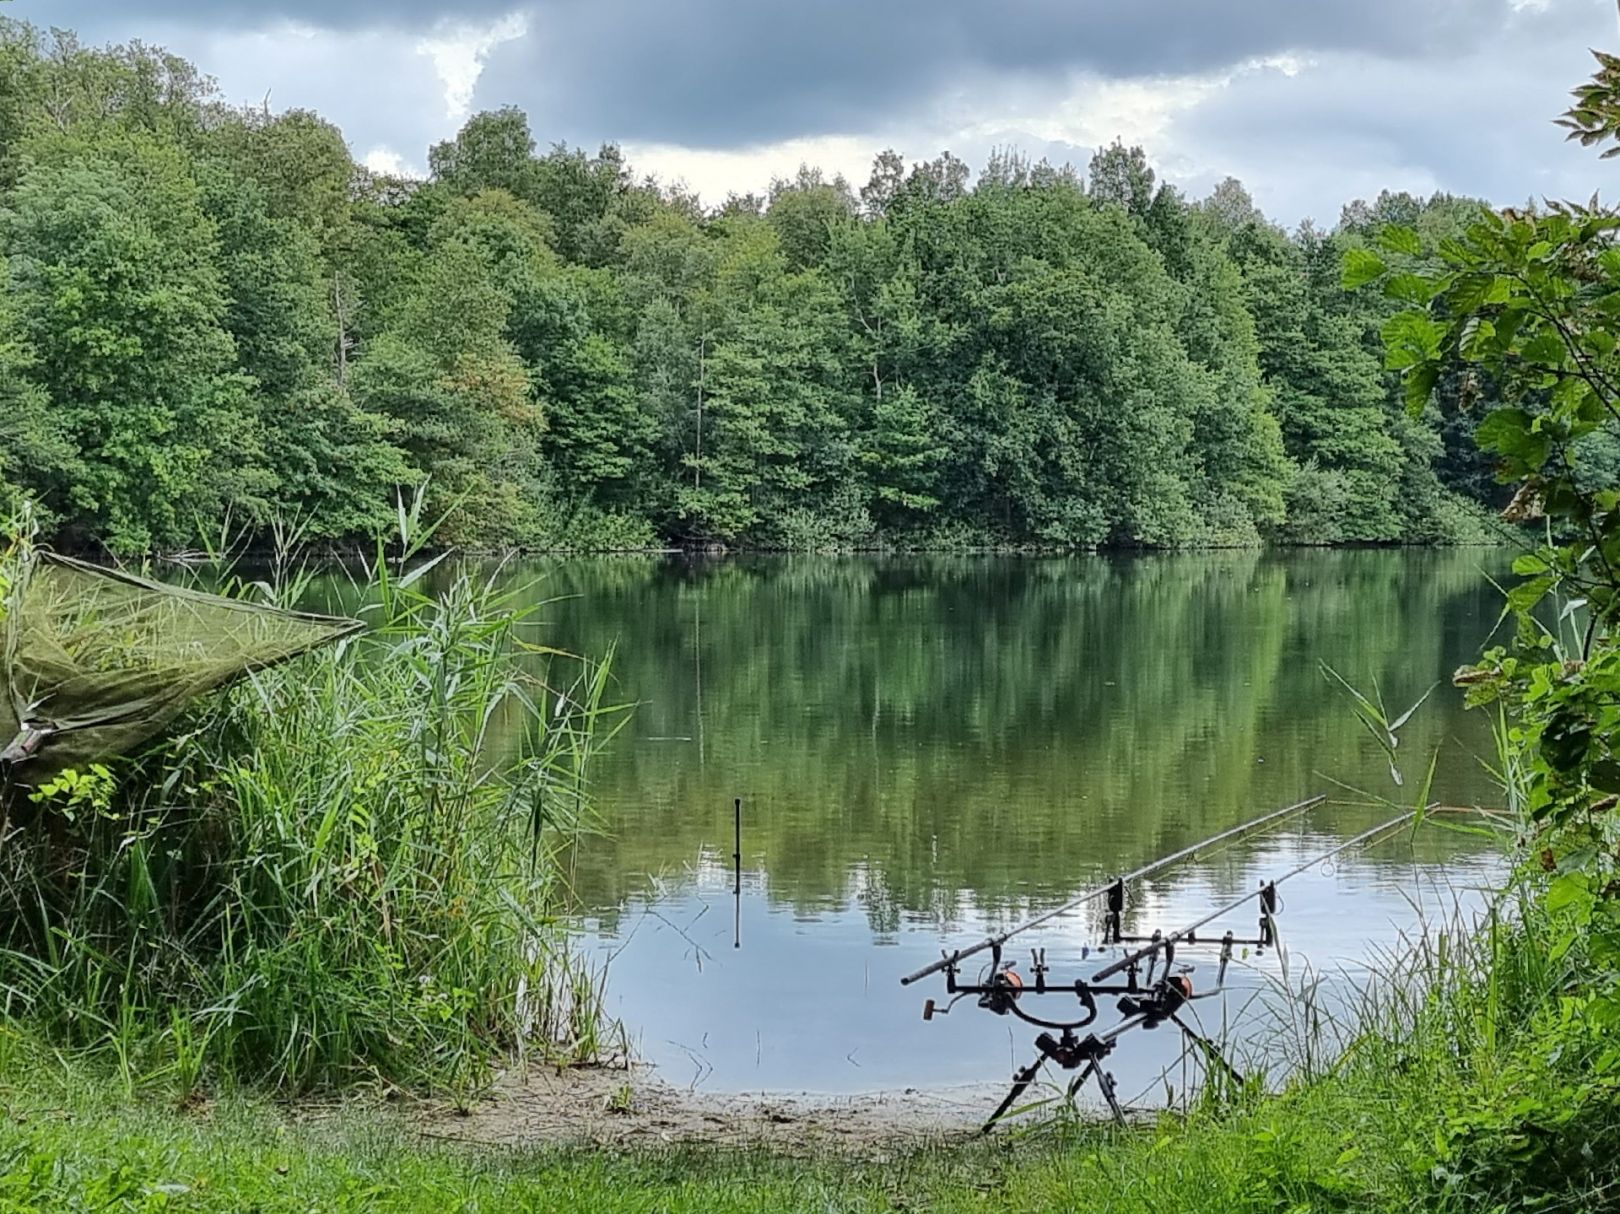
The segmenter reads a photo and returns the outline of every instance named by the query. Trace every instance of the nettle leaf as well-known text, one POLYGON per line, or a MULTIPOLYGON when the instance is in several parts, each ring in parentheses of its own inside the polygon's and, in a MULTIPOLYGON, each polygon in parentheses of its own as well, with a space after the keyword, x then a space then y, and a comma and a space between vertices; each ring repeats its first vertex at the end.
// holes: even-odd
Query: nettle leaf
POLYGON ((1480 260, 1473 248, 1454 237, 1447 237, 1441 241, 1438 251, 1442 259, 1452 265, 1463 266, 1476 264, 1480 260))
POLYGON ((1410 227, 1403 225, 1389 225, 1381 231, 1378 238, 1380 245, 1388 251, 1415 257, 1423 256, 1423 242, 1418 233, 1410 227))
POLYGON ((1512 280, 1496 275, 1471 273, 1458 275, 1446 294, 1447 302, 1454 313, 1464 314, 1474 312, 1483 307, 1508 303, 1512 293, 1512 280))
POLYGON ((1523 309, 1511 308, 1500 313, 1494 321, 1499 339, 1505 346, 1510 345, 1530 314, 1523 309))
POLYGON ((1507 596, 1507 604, 1512 611, 1519 614, 1526 614, 1534 609, 1552 590, 1556 582, 1556 578, 1550 575, 1544 575, 1521 583, 1510 590, 1507 596))
POLYGON ((1543 494, 1543 510, 1548 515, 1558 517, 1570 517, 1581 518, 1586 508, 1584 500, 1568 480, 1558 479, 1547 485, 1543 494))
POLYGON ((1404 381, 1404 398, 1409 411, 1414 416, 1420 415, 1426 407, 1440 378, 1440 367, 1431 361, 1408 371, 1404 381))
POLYGON ((1564 366, 1568 353, 1567 347, 1557 332, 1549 327, 1544 327, 1522 347, 1521 356, 1526 360, 1540 365, 1560 368, 1564 366))
POLYGON ((1589 884, 1584 874, 1576 872, 1565 872, 1549 883, 1546 896, 1546 907, 1549 912, 1557 912, 1569 908, 1590 908, 1592 897, 1589 884))
POLYGON ((1583 390, 1571 412, 1574 422, 1572 429, 1578 429, 1582 434, 1590 432, 1606 424, 1609 418, 1609 408, 1605 399, 1583 384, 1583 390))
POLYGON ((1392 370, 1403 370, 1436 359, 1439 355, 1445 328, 1422 311, 1406 311, 1396 315, 1384 326, 1382 334, 1386 349, 1386 366, 1392 370))
POLYGON ((1347 252, 1343 260, 1342 277, 1342 285, 1347 290, 1355 290, 1377 280, 1387 273, 1388 268, 1384 261, 1373 251, 1363 248, 1353 248, 1347 252))

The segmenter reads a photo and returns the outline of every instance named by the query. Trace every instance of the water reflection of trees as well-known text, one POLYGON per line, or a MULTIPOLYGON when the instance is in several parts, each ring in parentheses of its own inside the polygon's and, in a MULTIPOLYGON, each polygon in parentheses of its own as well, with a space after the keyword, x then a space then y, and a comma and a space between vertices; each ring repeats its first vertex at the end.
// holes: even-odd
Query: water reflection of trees
MULTIPOLYGON (((543 608, 548 641, 589 654, 617 644, 616 684, 641 706, 597 774, 596 795, 609 831, 578 849, 575 884, 583 901, 606 907, 709 848, 730 853, 731 797, 747 798, 746 863, 767 873, 770 894, 808 913, 829 905, 864 905, 880 932, 911 918, 947 923, 970 910, 1008 913, 1221 828, 1325 785, 1316 773, 1391 792, 1381 756, 1319 676, 1319 659, 1404 706, 1479 647, 1497 606, 1480 568, 1500 558, 1476 552, 1241 553, 1062 560, 968 559, 617 560, 538 563, 512 575, 534 578, 536 596, 576 595, 543 608)), ((1440 791, 1456 801, 1489 795, 1466 746, 1484 744, 1483 722, 1462 718, 1452 697, 1440 693, 1405 732, 1413 774, 1433 747, 1451 741, 1440 791)), ((1436 857, 1461 844, 1444 837, 1423 843, 1436 857)), ((1374 817, 1340 811, 1351 825, 1374 817)))

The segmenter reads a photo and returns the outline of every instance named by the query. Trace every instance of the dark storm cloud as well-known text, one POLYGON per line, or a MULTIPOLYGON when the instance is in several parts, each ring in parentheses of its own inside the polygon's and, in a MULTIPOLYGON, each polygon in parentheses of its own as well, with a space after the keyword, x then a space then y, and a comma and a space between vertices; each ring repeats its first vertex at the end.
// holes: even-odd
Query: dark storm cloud
POLYGON ((484 103, 528 98, 549 125, 576 135, 721 146, 862 128, 876 115, 914 109, 942 89, 1010 75, 1055 79, 1077 69, 1111 77, 1176 75, 1219 69, 1256 57, 1299 51, 1363 51, 1405 57, 1470 46, 1510 12, 1502 0, 945 0, 826 0, 813 4, 760 3, 741 0, 576 0, 533 7, 530 37, 493 53, 479 92, 484 103))
POLYGON ((290 20, 336 29, 390 28, 426 30, 439 21, 483 21, 517 9, 528 14, 530 35, 493 52, 479 90, 479 104, 516 103, 532 111, 540 134, 719 147, 866 127, 875 116, 916 110, 941 88, 1010 75, 1054 79, 1074 69, 1115 77, 1170 75, 1216 70, 1251 58, 1288 52, 1361 51, 1405 58, 1457 52, 1493 32, 1510 14, 1505 0, 817 0, 438 0, 222 0, 208 4, 165 0, 23 0, 11 10, 32 20, 77 26, 98 36, 127 38, 152 25, 259 28, 290 20))

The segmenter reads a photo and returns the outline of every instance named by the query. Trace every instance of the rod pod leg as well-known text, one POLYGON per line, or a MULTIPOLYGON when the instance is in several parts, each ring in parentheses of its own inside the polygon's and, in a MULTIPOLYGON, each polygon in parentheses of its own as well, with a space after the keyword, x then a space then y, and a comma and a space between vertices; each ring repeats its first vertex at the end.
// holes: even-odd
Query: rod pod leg
POLYGON ((1091 1066, 1096 1075, 1099 1087, 1117 1123, 1122 1127, 1127 1124, 1125 1114, 1117 1099, 1116 1084, 1113 1076, 1094 1061, 1091 1066))
POLYGON ((1223 1053, 1212 1040, 1191 1027, 1176 1014, 1172 1014, 1170 1018, 1181 1030, 1185 1036, 1203 1048, 1206 1059, 1217 1063, 1241 1088, 1246 1082, 1244 1076, 1226 1059, 1223 1053))
POLYGON ((1117 1101, 1116 1086, 1111 1074, 1102 1069, 1098 1061, 1092 1059, 1071 1083, 1067 1092, 1068 1098, 1072 1101, 1088 1079, 1095 1077, 1099 1090, 1117 1122, 1121 1125, 1127 1124, 1124 1113, 1117 1101))
POLYGON ((981 1135, 988 1134, 1033 1082, 1046 1062, 1046 1055, 1042 1052, 1036 1060, 1015 1074, 1013 1086, 1001 1103, 985 1122, 980 1131, 981 1135))

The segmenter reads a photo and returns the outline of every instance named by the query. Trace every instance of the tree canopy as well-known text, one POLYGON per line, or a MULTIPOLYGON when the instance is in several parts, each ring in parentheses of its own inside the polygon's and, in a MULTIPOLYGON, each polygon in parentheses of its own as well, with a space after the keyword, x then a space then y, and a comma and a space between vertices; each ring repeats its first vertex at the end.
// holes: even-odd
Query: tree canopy
POLYGON ((1499 491, 1473 449, 1471 428, 1435 409, 1409 417, 1378 340, 1395 307, 1375 292, 1342 290, 1336 265, 1391 217, 1415 224, 1432 245, 1464 230, 1479 208, 1467 200, 1390 195, 1350 206, 1334 231, 1273 225, 1234 180, 1199 202, 1158 180, 1143 149, 1114 144, 1082 171, 998 151, 978 175, 950 153, 913 165, 887 150, 859 189, 812 167, 714 210, 632 171, 617 149, 544 148, 519 109, 480 114, 428 153, 429 180, 382 177, 354 163, 338 130, 315 114, 230 108, 190 64, 143 45, 91 51, 69 36, 0 20, 0 403, 0 494, 33 498, 60 541, 136 552, 185 546, 229 518, 251 529, 293 514, 330 542, 368 536, 386 523, 402 490, 424 484, 454 541, 573 549, 715 542, 770 547, 1131 546, 1471 539, 1499 491))

